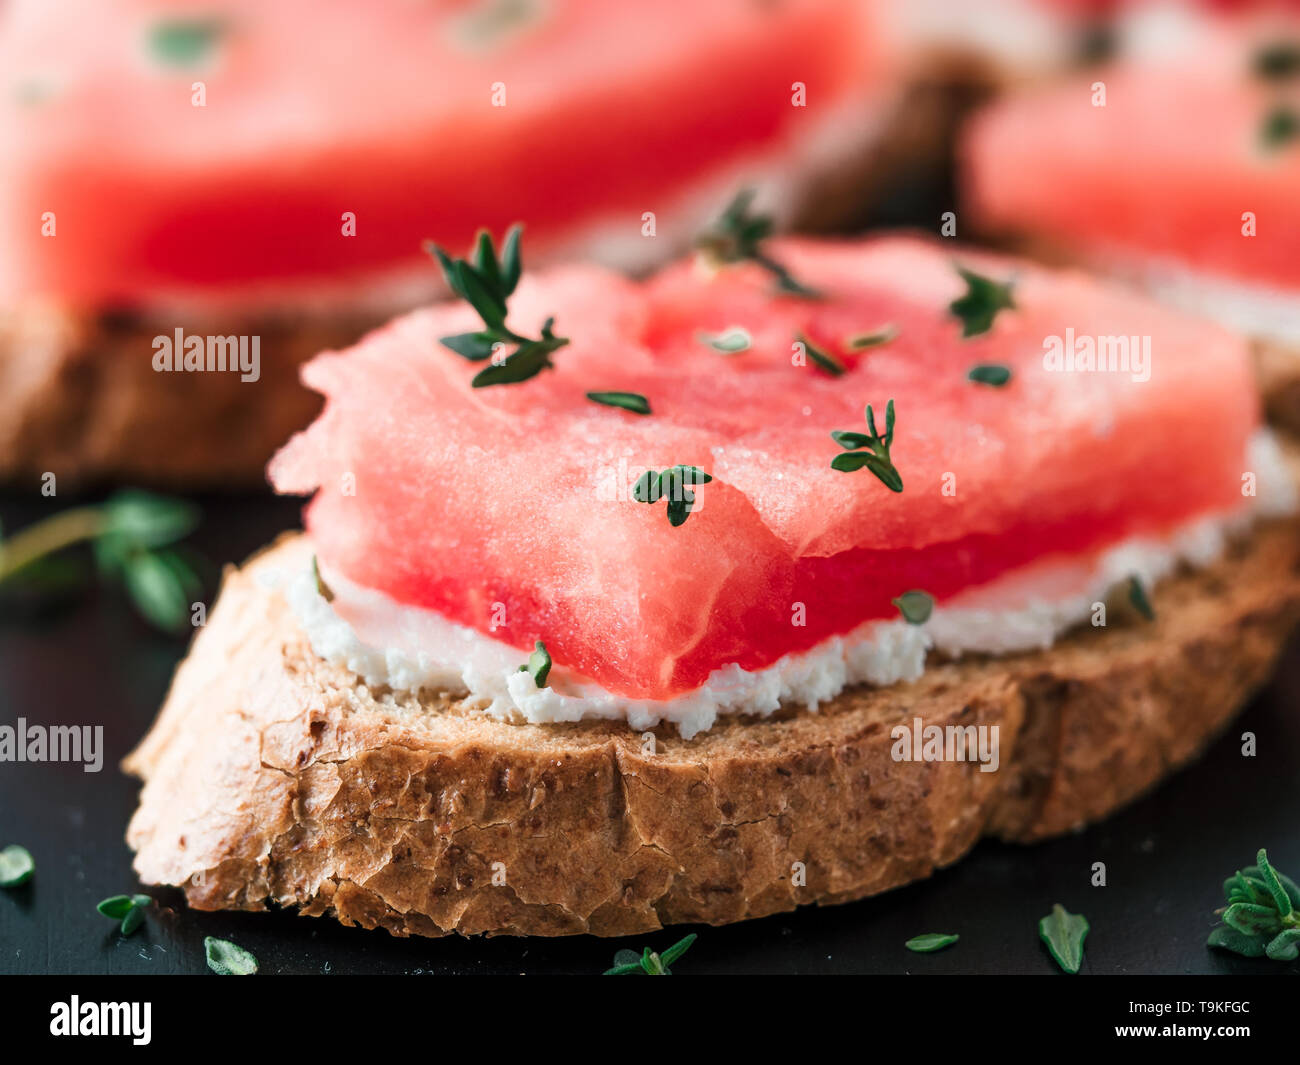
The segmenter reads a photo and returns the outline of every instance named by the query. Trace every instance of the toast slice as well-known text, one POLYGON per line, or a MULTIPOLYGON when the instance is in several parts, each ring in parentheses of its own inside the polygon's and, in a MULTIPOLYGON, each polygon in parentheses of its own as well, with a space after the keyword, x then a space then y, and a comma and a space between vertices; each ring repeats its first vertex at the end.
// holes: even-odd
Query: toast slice
POLYGON ((387 311, 356 306, 316 314, 307 309, 258 308, 241 311, 100 313, 30 306, 0 314, 0 481, 18 484, 52 472, 61 482, 137 481, 188 488, 254 484, 261 479, 266 460, 289 435, 311 421, 322 401, 298 381, 299 366, 322 350, 346 346, 383 321, 387 311), (232 371, 158 372, 153 365, 155 336, 171 337, 179 325, 187 336, 259 337, 259 373, 256 381, 244 381, 232 371))
POLYGON ((1204 749, 1267 676, 1300 609, 1300 526, 1288 520, 1263 523, 1215 565, 1162 581, 1152 592, 1156 621, 1115 609, 1106 628, 1083 627, 1043 653, 934 663, 917 683, 850 689, 815 713, 790 710, 768 719, 730 718, 688 742, 663 726, 651 737, 607 721, 547 726, 505 724, 459 702, 453 693, 372 691, 351 674, 318 658, 265 575, 279 567, 304 564, 312 548, 305 536, 289 535, 226 577, 219 602, 176 676, 160 718, 124 767, 146 781, 127 835, 142 882, 181 886, 195 908, 260 910, 275 904, 397 934, 627 935, 683 921, 719 924, 875 894, 920 878, 960 858, 985 835, 1026 843, 1076 829, 1131 801, 1204 749), (972 761, 895 761, 890 729, 920 717, 926 725, 999 727, 1000 768, 985 773, 972 761))
POLYGON ((1300 346, 1285 345, 1278 341, 1261 339, 1254 342, 1252 349, 1266 416, 1269 422, 1294 434, 1300 434, 1300 346))

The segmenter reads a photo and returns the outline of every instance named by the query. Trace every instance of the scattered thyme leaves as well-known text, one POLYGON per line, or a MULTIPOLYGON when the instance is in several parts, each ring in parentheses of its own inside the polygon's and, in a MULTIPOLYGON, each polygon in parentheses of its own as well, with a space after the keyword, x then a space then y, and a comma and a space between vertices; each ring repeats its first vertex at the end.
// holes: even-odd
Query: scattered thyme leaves
POLYGON ((713 227, 698 238, 697 246, 709 259, 720 264, 728 264, 749 261, 759 265, 775 278, 778 290, 784 293, 811 299, 821 298, 818 291, 797 281, 784 266, 767 255, 762 248, 762 243, 773 232, 773 219, 768 215, 751 213, 751 208, 755 193, 753 189, 743 189, 732 200, 713 227))
POLYGON ((69 508, 25 528, 0 543, 0 585, 14 577, 24 578, 51 560, 49 556, 80 543, 91 543, 101 579, 120 581, 139 613, 158 628, 177 632, 187 626, 192 603, 202 594, 203 584, 195 569, 196 556, 173 545, 196 527, 199 511, 187 502, 131 490, 118 492, 103 504, 69 508))
POLYGON ((613 967, 607 970, 603 975, 671 975, 670 966, 678 960, 689 948, 697 938, 697 934, 693 933, 686 936, 661 954, 657 954, 646 947, 639 956, 635 951, 625 949, 615 953, 613 967))
POLYGON ((883 438, 877 433, 872 405, 868 404, 865 411, 869 434, 850 431, 833 431, 830 436, 847 452, 836 456, 830 464, 833 469, 843 472, 853 472, 865 467, 893 492, 903 492, 902 477, 892 463, 890 452, 893 440, 895 418, 894 401, 889 399, 886 410, 886 430, 883 438))
POLYGON ((0 888, 11 888, 19 886, 30 880, 34 873, 34 861, 29 851, 19 845, 7 845, 0 853, 0 888))
POLYGON ((959 936, 955 934, 929 933, 912 938, 905 942, 905 947, 909 950, 920 953, 929 953, 941 950, 958 942, 959 936))
POLYGON ((154 902, 150 896, 142 894, 112 896, 100 901, 96 907, 99 913, 114 920, 120 921, 120 931, 123 936, 128 936, 134 933, 143 922, 146 909, 154 902))
POLYGON ((742 327, 734 326, 726 329, 720 333, 712 334, 701 332, 697 334, 697 339, 722 354, 735 354, 748 350, 752 345, 752 335, 742 327))
POLYGON ((148 39, 149 49, 155 59, 166 66, 182 68, 194 67, 206 61, 218 40, 225 30, 224 24, 217 19, 177 19, 159 22, 150 29, 148 39))
POLYGON ((841 376, 846 373, 846 368, 837 360, 828 353, 813 343, 803 334, 797 334, 796 339, 803 347, 807 355, 816 366, 833 376, 841 376))
POLYGON ((1146 592, 1143 582, 1136 575, 1131 577, 1128 583, 1128 601, 1147 621, 1155 621, 1155 613, 1146 592))
POLYGON ((1267 151, 1275 151, 1300 137, 1300 114, 1286 104, 1279 104, 1271 109, 1266 115, 1260 129, 1260 142, 1267 151))
POLYGON ((891 600, 907 623, 913 625, 920 625, 928 621, 932 613, 934 605, 934 599, 924 591, 916 590, 911 590, 891 600))
POLYGON ((662 499, 667 499, 667 514, 671 526, 678 527, 684 523, 694 508, 696 495, 689 489, 711 482, 714 478, 697 467, 678 464, 662 471, 646 470, 633 485, 633 497, 637 502, 653 504, 662 499))
POLYGON ((1084 916, 1069 913, 1061 904, 1056 903, 1050 914, 1040 919, 1038 927, 1040 937, 1061 969, 1070 974, 1076 974, 1081 966, 1084 952, 1084 941, 1089 931, 1089 924, 1084 916))
POLYGON ((618 391, 586 392, 586 398, 596 403, 629 411, 641 415, 648 415, 652 413, 648 399, 644 396, 637 393, 618 391))
POLYGON ((1012 377, 1012 372, 1010 368, 1000 364, 978 364, 970 369, 967 375, 969 380, 976 383, 1000 388, 1006 385, 1012 377))
POLYGON ((253 954, 231 942, 209 936, 204 941, 206 960, 209 968, 218 975, 255 975, 258 970, 258 962, 253 954))
POLYGON ((1300 76, 1300 41, 1277 41, 1262 46, 1255 54, 1252 61, 1252 70, 1256 77, 1269 81, 1281 81, 1300 76))
POLYGON ((1013 298, 1013 281, 999 282, 958 265, 956 269, 967 285, 967 293, 950 303, 949 311, 962 321, 962 338, 968 338, 988 332, 1000 310, 1016 308, 1013 298))
POLYGON ((543 641, 536 639, 534 651, 530 654, 527 664, 519 666, 519 672, 528 672, 539 690, 546 687, 547 681, 552 664, 551 658, 543 641))
POLYGON ((1257 852, 1257 864, 1240 870, 1223 884, 1227 906, 1216 911, 1223 923, 1213 930, 1207 939, 1207 946, 1218 947, 1246 957, 1264 957, 1278 961, 1291 961, 1300 956, 1300 886, 1270 865, 1265 848, 1257 852))
POLYGON ((491 360, 493 364, 476 374, 471 383, 474 388, 522 382, 553 366, 550 356, 570 341, 553 333, 554 318, 548 318, 542 328, 540 338, 532 339, 511 330, 507 324, 507 300, 516 288, 522 272, 520 245, 522 228, 516 224, 508 231, 499 259, 491 235, 486 231, 479 231, 472 260, 452 258, 434 242, 426 242, 425 249, 439 262, 451 292, 469 302, 484 323, 482 330, 440 338, 444 346, 472 362, 491 360), (498 351, 515 344, 515 350, 498 361, 498 351))
POLYGON ((850 350, 858 351, 884 345, 896 339, 899 334, 899 328, 892 324, 888 324, 873 332, 858 334, 848 338, 847 344, 850 350))

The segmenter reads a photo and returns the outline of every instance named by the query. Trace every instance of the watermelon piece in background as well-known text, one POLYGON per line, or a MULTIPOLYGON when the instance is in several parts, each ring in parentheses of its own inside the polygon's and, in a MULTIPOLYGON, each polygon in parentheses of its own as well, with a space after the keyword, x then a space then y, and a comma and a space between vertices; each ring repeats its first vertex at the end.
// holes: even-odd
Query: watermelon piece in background
POLYGON ((869 136, 890 91, 890 67, 864 7, 846 0, 765 5, 743 0, 640 0, 609 5, 553 0, 361 4, 350 0, 64 3, 19 1, 0 15, 0 214, 5 228, 0 267, 0 301, 9 306, 34 296, 86 308, 188 299, 321 298, 330 291, 358 301, 357 283, 406 282, 427 293, 433 285, 419 246, 424 237, 455 247, 469 243, 475 227, 528 220, 532 252, 584 250, 621 263, 645 263, 669 255, 731 194, 740 179, 767 179, 775 201, 787 207, 807 173, 869 136), (644 211, 658 215, 654 240, 642 235, 644 211), (42 235, 44 213, 57 217, 57 240, 42 235), (355 235, 344 235, 345 211, 355 216, 355 235), (796 81, 806 86, 799 106, 792 103, 796 81))
POLYGON ((554 368, 518 384, 474 389, 474 368, 438 342, 479 324, 468 305, 443 305, 399 319, 346 352, 324 354, 305 368, 304 380, 327 397, 323 415, 275 458, 269 474, 280 492, 316 492, 305 522, 322 564, 352 582, 527 650, 543 639, 557 664, 624 696, 662 700, 694 689, 725 664, 755 671, 873 619, 897 616, 892 598, 922 588, 940 602, 1047 557, 1081 558, 1136 535, 1160 535, 1197 516, 1239 511, 1247 445, 1259 417, 1245 347, 1238 339, 1096 281, 904 237, 854 243, 780 242, 770 252, 824 299, 774 294, 769 273, 747 263, 709 274, 682 263, 641 284, 587 267, 526 277, 509 305, 511 326, 533 336, 547 316, 571 343, 554 354, 554 368), (1150 374, 1053 372, 1044 364, 1045 340, 1066 333, 1150 337, 1150 374), (905 489, 895 494, 868 471, 833 471, 831 430, 865 431, 863 406, 873 404, 879 422, 891 398, 898 416, 892 455, 905 489), (676 464, 697 465, 714 479, 696 490, 699 506, 679 528, 629 494, 636 475, 676 464), (948 306, 965 292, 953 255, 965 266, 1014 283, 1014 309, 999 312, 989 332, 967 339, 948 306), (645 417, 588 401, 592 389, 644 394, 653 412, 645 417), (794 356, 800 335, 825 349, 845 370, 838 377, 794 356), (699 338, 737 327, 753 338, 748 350, 722 355, 699 338), (971 382, 969 369, 985 362, 1005 366, 1012 378, 1001 388, 971 382), (889 324, 898 332, 890 342, 855 352, 847 339, 889 324), (795 602, 808 606, 805 625, 790 624, 795 602))
POLYGON ((1266 53, 1300 53, 1300 18, 1244 6, 1229 18, 1198 14, 1129 20, 1122 58, 1108 66, 1081 73, 1052 87, 1022 92, 992 104, 966 131, 961 149, 964 214, 985 234, 1010 237, 1045 258, 1079 263, 1135 281, 1160 300, 1191 314, 1213 318, 1253 339, 1259 378, 1271 420, 1300 426, 1300 205, 1300 74, 1285 68, 1268 77, 1260 71, 1266 53), (1105 106, 1097 105, 1098 86, 1104 86, 1105 106))

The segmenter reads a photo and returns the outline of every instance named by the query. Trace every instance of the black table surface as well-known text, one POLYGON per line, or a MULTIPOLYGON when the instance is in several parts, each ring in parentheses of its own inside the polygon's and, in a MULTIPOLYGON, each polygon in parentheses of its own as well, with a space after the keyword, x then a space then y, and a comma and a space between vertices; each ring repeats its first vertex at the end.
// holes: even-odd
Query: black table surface
MULTIPOLYGON (((1300 876, 1300 820, 1293 796, 1300 758, 1300 643, 1293 643, 1269 685, 1202 759, 1108 821, 1074 835, 1028 848, 984 842, 962 861, 922 882, 858 903, 796 912, 723 928, 694 928, 700 938, 675 969, 685 973, 1055 973, 1055 966, 1037 938, 1037 921, 1057 901, 1091 920, 1083 973, 1295 973, 1298 965, 1242 959, 1204 946, 1222 899, 1220 881, 1266 846, 1277 867, 1300 876), (913 935, 935 931, 960 933, 959 944, 933 956, 909 953, 902 944, 913 935), (1257 755, 1242 756, 1242 732, 1257 734, 1257 755), (1095 862, 1106 863, 1107 886, 1091 886, 1095 862)), ((59 599, 0 601, 0 723, 103 725, 106 751, 102 772, 86 774, 80 765, 0 763, 0 846, 18 842, 31 850, 38 870, 29 885, 0 892, 0 973, 205 973, 204 936, 229 938, 254 952, 264 973, 589 974, 601 972, 622 946, 666 948, 687 930, 672 928, 631 942, 590 937, 402 939, 290 913, 201 913, 189 910, 175 889, 149 889, 159 903, 142 930, 126 939, 94 907, 102 897, 140 890, 123 837, 139 788, 116 765, 147 729, 186 644, 148 628, 115 589, 91 585, 59 599)), ((251 496, 203 498, 205 520, 192 542, 216 562, 239 560, 298 519, 298 502, 251 496)), ((51 511, 51 500, 0 500, 2 528, 11 531, 51 511)))

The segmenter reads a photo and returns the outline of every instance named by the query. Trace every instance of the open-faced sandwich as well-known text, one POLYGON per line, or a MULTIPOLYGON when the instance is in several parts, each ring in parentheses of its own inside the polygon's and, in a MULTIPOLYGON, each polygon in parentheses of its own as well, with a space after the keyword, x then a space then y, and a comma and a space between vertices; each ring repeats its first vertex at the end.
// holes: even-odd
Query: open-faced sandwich
POLYGON ((1269 416, 1294 428, 1300 427, 1300 136, 1300 17, 1279 21, 1191 19, 1180 34, 1161 34, 1159 50, 1145 51, 1138 35, 1125 57, 1113 65, 1080 74, 1049 89, 1030 90, 995 103, 971 125, 963 150, 968 203, 980 227, 1026 239, 1044 257, 1072 260, 1137 281, 1157 298, 1190 313, 1212 317, 1254 339, 1259 373, 1269 416))
POLYGON ((1246 342, 1100 281, 902 236, 857 242, 759 241, 763 226, 740 201, 706 243, 707 254, 637 283, 590 266, 520 276, 517 231, 497 250, 485 236, 469 260, 440 257, 459 301, 418 311, 305 366, 305 381, 325 396, 324 414, 277 455, 269 473, 281 492, 314 494, 303 534, 287 535, 226 577, 220 600, 178 673, 160 718, 127 765, 146 782, 127 836, 145 883, 180 885, 198 909, 287 906, 397 933, 629 934, 672 922, 726 922, 883 892, 956 860, 985 835, 1031 842, 1103 817, 1197 754, 1264 679, 1300 606, 1293 480, 1282 450, 1261 425, 1246 342))
POLYGON ((501 229, 520 215, 530 220, 531 252, 556 257, 574 254, 623 267, 645 267, 676 255, 742 179, 790 208, 836 162, 879 137, 894 83, 868 10, 853 0, 766 4, 743 0, 621 0, 617 5, 550 0, 365 4, 349 0, 117 1, 97 4, 22 0, 0 8, 0 478, 117 478, 194 485, 257 481, 275 448, 310 421, 320 401, 298 385, 298 365, 323 348, 349 344, 396 313, 426 302, 438 288, 419 238, 463 246, 482 222, 501 229))

